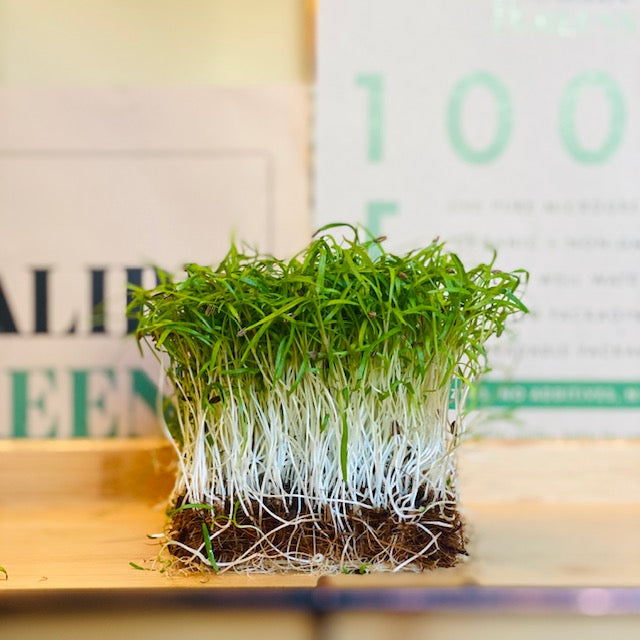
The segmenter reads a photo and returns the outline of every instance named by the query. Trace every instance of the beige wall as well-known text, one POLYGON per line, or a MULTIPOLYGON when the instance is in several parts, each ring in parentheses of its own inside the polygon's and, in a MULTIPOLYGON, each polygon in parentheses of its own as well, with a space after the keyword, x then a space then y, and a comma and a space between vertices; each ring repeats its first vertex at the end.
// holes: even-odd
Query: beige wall
POLYGON ((314 3, 310 0, 0 0, 0 84, 7 85, 170 85, 203 84, 233 85, 244 84, 281 84, 310 81, 311 17, 314 3))

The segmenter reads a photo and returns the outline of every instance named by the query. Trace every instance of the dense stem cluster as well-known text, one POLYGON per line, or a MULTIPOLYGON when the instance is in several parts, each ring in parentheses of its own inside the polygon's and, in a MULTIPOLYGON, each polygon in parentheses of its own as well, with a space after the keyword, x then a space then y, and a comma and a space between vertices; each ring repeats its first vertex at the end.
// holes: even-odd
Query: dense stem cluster
POLYGON ((175 508, 169 543, 175 553, 217 568, 353 570, 367 564, 377 568, 421 567, 452 563, 442 557, 447 530, 460 538, 453 453, 462 429, 462 409, 469 389, 486 365, 485 341, 502 332, 509 315, 526 310, 517 296, 523 273, 497 272, 492 262, 468 269, 437 240, 425 248, 400 257, 384 251, 380 239, 361 241, 357 229, 349 227, 351 238, 338 241, 327 233, 329 226, 302 252, 288 261, 239 251, 234 245, 216 269, 187 264, 185 279, 176 282, 165 273, 155 290, 134 289, 132 307, 139 309, 138 340, 150 340, 175 391, 167 425, 179 451, 181 467, 173 498, 175 508), (394 527, 381 527, 382 516, 394 527))

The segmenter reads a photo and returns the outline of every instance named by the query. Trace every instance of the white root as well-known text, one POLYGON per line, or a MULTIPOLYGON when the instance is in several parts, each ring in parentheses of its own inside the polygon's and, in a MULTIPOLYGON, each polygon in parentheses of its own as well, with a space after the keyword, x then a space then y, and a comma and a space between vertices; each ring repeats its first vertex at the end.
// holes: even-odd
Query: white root
MULTIPOLYGON (((389 368, 377 378, 374 370, 370 376, 368 392, 353 390, 345 403, 316 375, 304 375, 292 394, 295 373, 284 374, 284 380, 259 387, 233 377, 225 379, 224 400, 212 405, 201 402, 211 381, 191 377, 188 398, 180 385, 176 385, 179 424, 184 440, 180 449, 180 468, 172 500, 213 505, 230 504, 245 514, 276 520, 280 525, 265 531, 256 526, 256 541, 232 562, 218 562, 219 570, 266 571, 308 570, 320 572, 355 571, 367 563, 374 570, 420 569, 419 559, 438 552, 439 531, 451 527, 444 508, 455 508, 456 499, 454 451, 460 439, 461 409, 467 389, 460 388, 454 393, 455 409, 450 409, 450 387, 427 379, 420 402, 400 385, 393 393, 384 393, 389 368), (386 510, 396 522, 420 528, 431 538, 428 544, 407 558, 407 549, 395 550, 391 540, 381 541, 374 529, 365 523, 368 535, 380 552, 373 558, 361 558, 352 528, 353 515, 365 510, 386 510), (326 521, 340 537, 332 558, 317 552, 314 537, 312 554, 298 550, 296 532, 300 526, 312 524, 311 530, 320 532, 326 521), (290 527, 292 531, 285 549, 271 542, 277 532, 290 527), (342 420, 348 425, 348 453, 343 477, 342 420), (281 504, 284 512, 275 513, 272 505, 281 504), (439 510, 442 518, 434 520, 434 509, 439 510), (428 523, 421 517, 429 509, 428 523), (288 520, 282 513, 294 513, 288 520), (452 415, 457 426, 451 427, 452 415)), ((166 544, 179 547, 191 554, 184 562, 211 564, 201 548, 193 549, 174 539, 166 544)), ((214 526, 210 534, 212 542, 227 528, 214 526)), ((234 516, 232 512, 221 515, 230 525, 234 516)))

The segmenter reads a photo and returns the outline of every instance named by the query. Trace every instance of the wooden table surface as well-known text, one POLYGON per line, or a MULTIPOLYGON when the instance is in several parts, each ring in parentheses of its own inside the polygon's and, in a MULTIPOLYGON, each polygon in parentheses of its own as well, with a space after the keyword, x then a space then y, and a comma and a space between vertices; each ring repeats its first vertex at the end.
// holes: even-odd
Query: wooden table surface
POLYGON ((459 454, 462 506, 471 540, 469 561, 453 569, 430 572, 349 576, 210 574, 176 575, 132 568, 130 562, 152 570, 160 546, 146 536, 163 530, 164 506, 173 482, 174 454, 164 441, 116 441, 0 442, 0 565, 9 573, 6 580, 0 572, 0 632, 3 640, 40 640, 45 637, 91 640, 132 637, 174 640, 188 632, 190 640, 214 637, 327 640, 445 637, 449 640, 554 639, 627 640, 640 636, 640 441, 563 442, 468 442, 459 454))
MULTIPOLYGON (((417 574, 377 574, 366 576, 338 576, 322 579, 338 586, 423 586, 473 585, 494 586, 599 586, 640 587, 640 441, 556 442, 509 442, 485 441, 465 444, 459 454, 463 508, 470 538, 470 560, 453 569, 417 574)), ((220 575, 167 575, 157 570, 135 570, 129 562, 152 569, 160 545, 146 536, 163 530, 165 500, 172 483, 173 450, 160 440, 110 441, 0 442, 0 565, 8 571, 8 580, 0 579, 0 591, 75 588, 121 588, 314 586, 319 577, 293 574, 272 576, 227 573, 220 575)))

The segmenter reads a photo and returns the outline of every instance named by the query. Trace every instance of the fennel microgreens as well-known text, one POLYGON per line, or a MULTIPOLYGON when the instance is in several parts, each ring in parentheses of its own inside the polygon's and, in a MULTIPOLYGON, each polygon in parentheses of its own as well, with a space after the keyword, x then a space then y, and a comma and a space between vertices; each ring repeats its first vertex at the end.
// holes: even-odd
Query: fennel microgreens
POLYGON ((349 225, 329 225, 318 232, 308 247, 288 261, 240 250, 234 245, 216 268, 187 264, 185 279, 177 280, 160 271, 160 284, 152 290, 132 289, 132 307, 140 311, 136 339, 151 343, 174 390, 172 420, 166 425, 178 449, 181 464, 173 497, 173 544, 182 554, 216 569, 308 569, 324 571, 413 568, 454 562, 439 557, 443 532, 457 530, 454 451, 461 433, 465 397, 487 366, 485 344, 491 336, 500 336, 510 315, 527 311, 518 297, 526 272, 499 272, 492 261, 468 268, 438 240, 400 257, 384 250, 381 239, 362 239, 359 230, 349 225), (420 528, 413 549, 384 533, 370 519, 384 513, 390 521, 420 528), (234 551, 229 547, 230 529, 249 538, 234 551), (349 237, 337 241, 329 232, 338 227, 347 228, 349 237), (179 534, 181 527, 192 527, 191 537, 179 534), (197 519, 193 524, 184 518, 187 510, 197 519), (438 532, 431 526, 439 513, 438 532))

